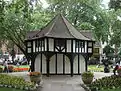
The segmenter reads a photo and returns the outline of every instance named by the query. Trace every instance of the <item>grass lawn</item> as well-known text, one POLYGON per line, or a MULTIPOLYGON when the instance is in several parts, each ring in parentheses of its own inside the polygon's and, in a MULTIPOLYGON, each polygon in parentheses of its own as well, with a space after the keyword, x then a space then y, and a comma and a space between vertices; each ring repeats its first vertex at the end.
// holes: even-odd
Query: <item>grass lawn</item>
POLYGON ((26 90, 22 90, 11 88, 6 88, 0 87, 0 91, 24 91, 26 90))
MULTIPOLYGON (((104 72, 104 65, 100 65, 100 67, 95 67, 98 65, 88 65, 88 71, 97 72, 104 72)), ((114 69, 110 68, 110 72, 111 71, 114 69)))
POLYGON ((88 71, 101 72, 105 71, 104 70, 104 66, 102 65, 101 64, 99 68, 95 67, 98 65, 88 65, 88 71))
POLYGON ((121 91, 121 88, 116 88, 118 89, 114 89, 106 90, 108 89, 102 90, 100 91, 121 91))

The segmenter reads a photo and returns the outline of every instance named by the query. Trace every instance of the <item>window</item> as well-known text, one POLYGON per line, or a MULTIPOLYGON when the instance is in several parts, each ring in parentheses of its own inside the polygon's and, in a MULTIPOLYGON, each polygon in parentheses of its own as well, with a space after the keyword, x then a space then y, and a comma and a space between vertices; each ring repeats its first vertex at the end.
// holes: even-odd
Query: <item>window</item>
POLYGON ((92 47, 92 42, 88 42, 88 47, 92 47))
POLYGON ((64 47, 65 45, 65 40, 57 39, 59 40, 55 40, 55 45, 60 47, 64 47))
POLYGON ((99 53, 99 48, 94 48, 94 53, 99 53))
POLYGON ((76 48, 84 48, 84 42, 82 41, 76 41, 76 45, 75 43, 76 48))
POLYGON ((31 48, 28 48, 28 53, 31 53, 31 48))
POLYGON ((30 47, 31 47, 31 42, 27 42, 27 46, 30 47))
POLYGON ((44 40, 43 39, 41 40, 36 40, 36 47, 44 47, 44 40))

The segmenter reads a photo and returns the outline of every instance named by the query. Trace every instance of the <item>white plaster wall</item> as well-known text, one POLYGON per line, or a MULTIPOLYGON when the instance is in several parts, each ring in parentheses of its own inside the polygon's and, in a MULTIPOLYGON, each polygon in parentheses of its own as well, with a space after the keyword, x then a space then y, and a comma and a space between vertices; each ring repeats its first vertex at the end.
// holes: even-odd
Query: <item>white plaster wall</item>
POLYGON ((85 53, 84 48, 82 48, 82 53, 85 53))
POLYGON ((28 53, 31 53, 31 48, 28 48, 28 53))
POLYGON ((45 51, 47 51, 47 39, 44 40, 45 44, 45 51))
POLYGON ((35 60, 35 71, 41 72, 40 71, 41 59, 40 61, 41 54, 37 55, 37 56, 35 60))
POLYGON ((73 52, 75 52, 75 40, 73 40, 73 52))
MULTIPOLYGON (((58 73, 62 74, 63 72, 63 54, 57 54, 57 60, 58 58, 57 63, 57 73, 60 74, 58 73)), ((40 68, 41 64, 40 58, 41 60, 41 55, 40 54, 36 57, 35 62, 35 71, 39 71, 40 73, 41 66, 40 68)), ((55 68, 56 70, 55 65, 55 55, 51 57, 50 60, 50 73, 54 73, 53 74, 55 73, 55 68)), ((66 55, 65 57, 65 74, 70 74, 70 61, 68 57, 66 55)), ((84 59, 82 55, 80 55, 80 73, 85 72, 85 63, 84 59)), ((44 55, 42 55, 43 60, 42 61, 42 73, 45 74, 46 74, 46 59, 44 55)), ((76 56, 74 60, 74 66, 72 67, 74 67, 73 71, 75 72, 73 73, 78 73, 78 56, 76 56)))
POLYGON ((36 47, 36 52, 38 52, 38 47, 36 47))
POLYGON ((87 53, 87 41, 85 41, 85 53, 87 53))
POLYGON ((55 63, 55 55, 53 55, 50 59, 50 73, 56 73, 55 68, 56 70, 55 63))
POLYGON ((78 56, 76 56, 74 60, 73 67, 73 71, 74 73, 78 73, 78 56))
POLYGON ((78 53, 78 48, 76 48, 76 53, 78 53))
POLYGON ((71 52, 71 40, 67 40, 67 52, 71 52))
MULTIPOLYGON (((41 59, 40 61, 41 57, 41 54, 37 55, 37 56, 35 60, 35 71, 39 71, 40 73, 40 69, 41 67, 40 68, 41 64, 41 59)), ((43 58, 42 63, 42 73, 44 73, 45 75, 46 71, 46 59, 44 55, 42 53, 42 60, 43 58)))
POLYGON ((70 61, 68 57, 66 55, 65 57, 65 74, 68 74, 66 73, 70 74, 70 61))
POLYGON ((92 48, 88 48, 88 53, 92 53, 92 48))
MULTIPOLYGON (((80 74, 81 73, 85 72, 85 60, 83 56, 81 55, 79 55, 79 60, 80 58, 79 62, 80 60, 80 68, 79 66, 80 70, 80 74)), ((73 72, 76 73, 78 73, 78 55, 77 55, 74 60, 73 68, 73 72)))
POLYGON ((35 41, 33 41, 33 52, 35 52, 35 41))
POLYGON ((85 60, 83 56, 81 55, 79 55, 80 59, 80 73, 86 72, 85 71, 85 60))
POLYGON ((57 54, 57 60, 58 58, 57 63, 57 73, 63 73, 63 54, 57 54))
POLYGON ((54 51, 54 40, 53 39, 49 39, 49 51, 54 51))

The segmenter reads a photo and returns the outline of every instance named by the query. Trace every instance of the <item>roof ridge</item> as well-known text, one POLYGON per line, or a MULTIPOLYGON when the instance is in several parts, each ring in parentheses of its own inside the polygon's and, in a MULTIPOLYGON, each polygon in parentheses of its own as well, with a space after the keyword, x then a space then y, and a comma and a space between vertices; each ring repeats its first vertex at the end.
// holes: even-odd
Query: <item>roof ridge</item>
MULTIPOLYGON (((64 18, 66 18, 61 14, 60 14, 62 18, 62 20, 66 26, 66 27, 68 30, 69 31, 69 29, 66 23, 65 22, 64 18)), ((70 36, 73 36, 74 38, 76 37, 71 34, 73 33, 68 32, 72 35, 70 36)))
MULTIPOLYGON (((48 22, 45 26, 40 29, 42 30, 37 33, 37 34, 42 33, 40 32, 45 31, 44 30, 49 24, 52 24, 50 23, 55 21, 53 20, 57 18, 55 16, 51 19, 52 20, 48 22)), ((45 33, 44 35, 46 35, 45 33)), ((48 33, 48 32, 47 31, 47 33, 48 33)))
MULTIPOLYGON (((75 28, 79 34, 81 34, 81 35, 89 40, 92 40, 86 37, 78 31, 68 20, 69 19, 67 19, 63 16, 61 15, 66 26, 68 25, 65 23, 65 19, 73 28, 75 28)), ((71 31, 70 32, 70 28, 69 30, 67 26, 67 30, 68 29, 70 34, 75 38, 75 37, 71 31)))

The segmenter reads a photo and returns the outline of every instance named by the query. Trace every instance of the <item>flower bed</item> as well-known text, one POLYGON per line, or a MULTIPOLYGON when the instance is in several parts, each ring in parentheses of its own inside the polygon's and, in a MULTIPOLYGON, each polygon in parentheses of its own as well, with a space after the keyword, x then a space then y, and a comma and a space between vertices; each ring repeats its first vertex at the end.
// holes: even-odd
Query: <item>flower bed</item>
POLYGON ((0 91, 27 91, 25 90, 18 89, 10 88, 0 87, 0 91))
MULTIPOLYGON (((17 67, 19 66, 9 65, 9 70, 12 72, 19 72, 28 71, 29 70, 29 66, 28 65, 24 65, 17 67)), ((0 66, 1 70, 0 72, 3 72, 4 68, 4 66, 0 66)))
POLYGON ((42 74, 39 72, 31 72, 28 74, 30 77, 31 83, 32 81, 35 85, 36 84, 40 85, 40 83, 42 80, 42 74))
POLYGON ((17 67, 19 68, 14 68, 13 71, 16 72, 28 71, 30 69, 28 68, 21 68, 17 67))
POLYGON ((119 88, 121 88, 121 77, 119 76, 114 75, 112 76, 104 77, 101 79, 96 80, 89 85, 89 86, 91 90, 92 91, 100 91, 98 90, 102 91, 106 89, 108 89, 110 91, 110 89, 114 89, 114 90, 115 91, 115 89, 119 88))
POLYGON ((0 74, 0 87, 14 88, 24 90, 29 90, 30 91, 36 89, 35 84, 34 83, 25 81, 22 77, 11 76, 6 74, 0 74))

